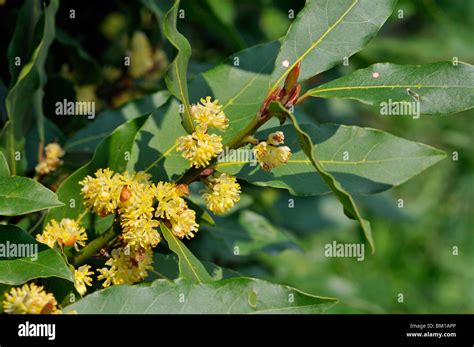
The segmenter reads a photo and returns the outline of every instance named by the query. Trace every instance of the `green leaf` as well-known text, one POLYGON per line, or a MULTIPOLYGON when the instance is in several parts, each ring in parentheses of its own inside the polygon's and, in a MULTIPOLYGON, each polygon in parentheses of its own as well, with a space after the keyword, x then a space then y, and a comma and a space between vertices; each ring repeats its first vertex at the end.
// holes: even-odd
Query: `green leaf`
POLYGON ((291 121, 297 133, 303 151, 311 162, 317 172, 342 204, 344 209, 344 211, 349 218, 357 220, 363 231, 365 236, 373 252, 375 249, 370 223, 365 219, 361 215, 350 193, 348 193, 336 179, 335 177, 328 172, 315 156, 314 151, 314 145, 310 137, 306 132, 302 130, 293 114, 286 109, 278 102, 272 102, 269 107, 269 111, 276 114, 281 113, 285 114, 291 121))
MULTIPOLYGON (((180 278, 179 271, 179 258, 174 254, 164 254, 154 253, 154 267, 155 273, 151 272, 145 281, 150 282, 161 278, 160 275, 163 277, 174 280, 180 278)), ((241 277, 241 276, 238 272, 225 268, 219 266, 210 262, 203 261, 201 262, 214 281, 230 278, 241 277)))
POLYGON ((398 65, 386 63, 373 65, 367 68, 358 70, 348 75, 309 90, 306 94, 311 96, 325 98, 337 98, 354 99, 370 105, 383 106, 381 103, 398 102, 413 102, 419 100, 420 114, 430 114, 434 115, 460 112, 474 107, 474 66, 461 62, 456 66, 449 62, 442 62, 424 65, 398 65))
MULTIPOLYGON (((399 185, 412 178, 444 158, 446 154, 442 151, 426 145, 403 139, 377 129, 331 124, 322 124, 317 126, 303 123, 300 127, 310 136, 314 144, 315 155, 323 167, 333 175, 348 192, 358 194, 374 194, 399 185), (345 152, 350 156, 344 160, 345 152)), ((285 134, 285 143, 292 151, 292 155, 288 163, 267 172, 261 169, 256 162, 231 160, 228 156, 215 165, 218 170, 229 174, 236 175, 240 178, 256 185, 287 189, 292 195, 316 195, 329 193, 330 189, 319 175, 315 175, 310 161, 302 149, 296 132, 291 125, 285 125, 280 127, 267 129, 256 134, 256 138, 265 139, 269 133, 279 130, 285 134)), ((247 158, 242 154, 250 148, 243 148, 238 151, 242 156, 236 154, 235 158, 247 158)))
POLYGON ((3 152, 0 151, 0 176, 10 176, 10 172, 8 164, 3 152))
POLYGON ((178 313, 195 314, 257 314, 262 313, 307 314, 321 313, 337 303, 336 299, 310 295, 288 286, 273 284, 262 280, 250 278, 232 278, 219 281, 195 284, 182 280, 178 280, 173 283, 165 280, 158 280, 147 286, 134 286, 126 285, 116 286, 93 293, 66 308, 65 313, 75 310, 80 314, 90 314, 94 313, 111 314, 123 313, 128 314, 138 313, 143 314, 174 314, 178 313), (254 296, 249 304, 249 295, 254 296), (184 295, 184 301, 180 300, 184 295))
POLYGON ((199 223, 205 223, 210 226, 214 226, 215 222, 211 215, 209 214, 205 208, 203 208, 197 204, 190 200, 186 200, 188 206, 196 212, 196 221, 199 223))
POLYGON ((55 15, 59 5, 57 0, 53 0, 44 12, 44 20, 43 35, 41 41, 35 49, 28 64, 24 65, 15 84, 9 92, 6 101, 6 107, 10 123, 10 130, 8 146, 8 157, 12 174, 16 175, 16 167, 15 152, 22 151, 24 144, 24 133, 27 129, 29 124, 29 114, 33 107, 39 131, 40 139, 44 139, 42 102, 43 94, 42 88, 46 82, 46 75, 44 69, 47 54, 49 47, 54 40, 55 32, 55 15))
POLYGON ((34 238, 25 231, 13 225, 0 225, 0 262, 0 283, 11 285, 19 285, 36 278, 58 277, 73 282, 72 273, 60 254, 57 251, 37 242, 34 238), (28 252, 20 255, 28 255, 28 257, 18 257, 12 253, 12 249, 23 252, 28 252))
MULTIPOLYGON (((97 148, 91 161, 77 170, 63 182, 57 190, 57 194, 60 200, 65 203, 65 206, 53 209, 49 212, 46 218, 45 223, 52 219, 59 220, 66 218, 74 219, 87 214, 82 202, 83 200, 80 194, 81 188, 79 181, 83 180, 86 175, 93 175, 100 168, 109 168, 114 171, 118 172, 122 172, 126 169, 127 163, 127 153, 130 153, 135 136, 140 128, 150 115, 146 115, 131 120, 120 126, 101 142, 97 148)), ((90 215, 90 221, 82 219, 82 223, 86 228, 90 224, 100 221, 101 218, 90 215)))
POLYGON ((222 135, 225 143, 245 133, 246 127, 256 116, 268 92, 268 86, 274 62, 280 45, 278 41, 255 46, 242 51, 228 58, 225 63, 199 75, 190 84, 190 100, 196 102, 202 97, 210 95, 219 100, 223 110, 229 119, 229 126, 222 135))
POLYGON ((281 49, 275 63, 275 68, 272 74, 272 86, 269 90, 274 90, 283 81, 286 75, 301 61, 300 80, 305 80, 327 70, 351 56, 364 47, 368 42, 378 31, 391 14, 397 1, 391 0, 307 0, 306 5, 296 18, 290 27, 286 36, 283 41, 281 49))
POLYGON ((10 77, 11 75, 10 85, 13 85, 17 79, 21 69, 16 64, 16 58, 19 57, 22 64, 27 61, 30 56, 34 39, 35 29, 42 14, 42 3, 34 0, 26 0, 19 12, 16 22, 15 31, 8 47, 7 53, 9 65, 10 77))
POLYGON ((183 127, 190 133, 194 130, 194 125, 189 107, 189 100, 187 82, 187 71, 189 60, 191 56, 191 47, 187 39, 177 30, 177 24, 180 0, 175 0, 173 5, 163 17, 159 5, 152 1, 146 1, 144 2, 156 16, 159 21, 163 21, 163 31, 166 38, 177 50, 177 54, 169 66, 165 78, 166 84, 171 93, 181 101, 184 107, 183 111, 181 114, 183 127))
POLYGON ((174 252, 178 256, 179 260, 179 268, 181 277, 194 283, 208 282, 213 280, 203 265, 189 250, 178 238, 174 236, 167 226, 162 223, 161 222, 160 227, 163 235, 168 244, 170 250, 174 252))
POLYGON ((146 171, 153 175, 154 181, 167 181, 176 180, 185 170, 189 168, 189 163, 176 150, 176 139, 180 136, 187 135, 181 124, 178 116, 179 108, 179 104, 174 98, 156 110, 146 121, 136 135, 131 151, 130 160, 128 163, 128 169, 132 171, 146 171))
POLYGON ((257 251, 268 249, 273 246, 290 245, 294 247, 298 245, 298 241, 282 229, 274 226, 264 217, 252 211, 245 210, 234 216, 230 216, 223 218, 219 217, 215 227, 205 227, 206 236, 215 238, 219 246, 219 251, 227 252, 229 254, 233 254, 237 246, 238 252, 238 257, 248 256, 257 251))
POLYGON ((8 176, 0 176, 0 215, 5 216, 12 216, 21 215, 46 209, 63 205, 58 199, 57 195, 46 188, 36 181, 26 177, 8 176))
POLYGON ((112 131, 125 122, 151 112, 165 103, 169 99, 170 95, 168 91, 161 91, 148 95, 138 100, 130 102, 118 109, 112 109, 106 110, 100 113, 95 120, 75 133, 65 144, 65 149, 68 153, 75 152, 80 152, 93 153, 100 142, 109 135, 112 131))

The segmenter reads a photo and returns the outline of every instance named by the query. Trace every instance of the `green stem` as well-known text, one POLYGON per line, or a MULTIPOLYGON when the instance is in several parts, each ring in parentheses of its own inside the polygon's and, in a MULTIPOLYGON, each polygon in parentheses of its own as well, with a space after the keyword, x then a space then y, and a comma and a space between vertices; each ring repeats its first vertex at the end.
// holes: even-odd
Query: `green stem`
POLYGON ((76 267, 83 264, 90 258, 97 254, 105 245, 118 235, 118 229, 113 226, 98 237, 93 240, 85 247, 80 251, 73 256, 72 257, 70 262, 76 267))
POLYGON ((13 130, 13 127, 10 122, 9 130, 8 128, 9 134, 9 144, 10 150, 9 148, 10 156, 10 163, 11 167, 10 168, 12 177, 16 175, 16 171, 15 152, 15 138, 13 130))

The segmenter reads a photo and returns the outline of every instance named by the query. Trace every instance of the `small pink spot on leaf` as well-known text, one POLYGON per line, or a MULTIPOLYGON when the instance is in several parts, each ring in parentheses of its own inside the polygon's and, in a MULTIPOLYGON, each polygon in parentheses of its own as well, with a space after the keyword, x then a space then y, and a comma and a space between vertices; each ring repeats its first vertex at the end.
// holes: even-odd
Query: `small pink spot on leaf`
POLYGON ((372 72, 372 76, 373 78, 377 78, 380 77, 380 73, 378 72, 372 72))

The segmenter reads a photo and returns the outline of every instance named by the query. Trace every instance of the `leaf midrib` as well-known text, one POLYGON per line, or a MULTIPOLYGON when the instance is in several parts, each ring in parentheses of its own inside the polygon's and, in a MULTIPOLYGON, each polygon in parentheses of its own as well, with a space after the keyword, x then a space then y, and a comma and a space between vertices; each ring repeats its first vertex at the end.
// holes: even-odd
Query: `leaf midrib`
MULTIPOLYGON (((374 164, 378 164, 390 161, 403 160, 411 160, 428 158, 425 156, 413 157, 396 157, 377 160, 370 160, 348 161, 324 160, 318 160, 321 164, 344 165, 353 165, 374 164)), ((236 161, 234 162, 226 162, 215 165, 215 168, 233 166, 238 166, 248 164, 251 162, 249 161, 236 161)), ((311 164, 311 161, 309 159, 293 160, 290 159, 286 165, 291 164, 311 164)), ((433 155, 428 157, 444 157, 444 155, 440 154, 438 155, 433 155)))
POLYGON ((407 88, 415 88, 419 89, 426 88, 437 88, 441 89, 450 88, 463 88, 474 89, 474 86, 444 85, 422 85, 418 84, 414 85, 402 85, 396 84, 398 85, 384 85, 376 86, 378 85, 360 86, 354 86, 334 87, 330 88, 318 89, 317 88, 313 90, 308 92, 309 95, 313 95, 332 91, 349 90, 364 89, 362 90, 369 89, 384 89, 407 88))

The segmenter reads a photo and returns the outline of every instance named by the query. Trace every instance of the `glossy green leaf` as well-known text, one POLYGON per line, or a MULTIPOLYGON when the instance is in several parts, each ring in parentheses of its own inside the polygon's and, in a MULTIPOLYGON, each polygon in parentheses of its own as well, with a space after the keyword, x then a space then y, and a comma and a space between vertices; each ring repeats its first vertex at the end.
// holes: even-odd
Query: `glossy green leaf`
POLYGON ((367 68, 358 70, 348 75, 309 90, 307 94, 311 96, 325 98, 339 98, 354 99, 364 103, 381 107, 383 103, 412 102, 419 101, 419 114, 446 114, 460 112, 474 107, 474 66, 461 62, 456 66, 449 62, 441 62, 424 65, 398 65, 386 63, 373 65, 367 68))
POLYGON ((58 199, 55 193, 54 193, 36 181, 25 177, 11 176, 0 176, 0 216, 12 216, 21 215, 46 209, 63 205, 58 199))
POLYGON ((36 278, 58 277, 72 282, 73 280, 71 271, 61 255, 57 251, 37 242, 34 238, 25 231, 13 225, 0 225, 0 283, 11 285, 19 285, 36 278), (12 253, 15 249, 16 254, 12 253))
POLYGON ((371 227, 369 221, 363 218, 360 213, 358 208, 355 203, 351 194, 346 191, 337 179, 326 170, 323 165, 319 162, 319 158, 316 158, 314 151, 314 145, 309 135, 303 130, 302 130, 293 114, 286 109, 278 102, 272 102, 269 107, 270 112, 283 113, 291 120, 295 129, 301 144, 302 149, 318 173, 343 206, 346 214, 349 218, 357 220, 364 233, 365 237, 370 245, 373 252, 375 250, 375 246, 372 235, 371 227))
POLYGON ((300 80, 305 80, 331 68, 337 64, 341 64, 344 58, 349 57, 364 47, 367 43, 378 31, 391 14, 397 1, 393 0, 307 0, 305 7, 297 16, 288 31, 276 60, 271 82, 273 91, 282 82, 286 76, 297 64, 301 62, 300 80))
POLYGON ((209 95, 219 100, 223 110, 229 119, 229 126, 222 135, 225 143, 229 141, 245 131, 245 127, 255 118, 268 92, 268 85, 274 62, 280 45, 278 41, 277 41, 251 47, 228 58, 226 62, 196 77, 190 84, 190 100, 195 103, 201 98, 209 95))
POLYGON ((147 286, 135 286, 123 285, 113 287, 93 293, 66 308, 66 313, 75 310, 80 314, 113 314, 122 313, 131 314, 135 313, 146 314, 174 314, 178 313, 193 314, 272 314, 321 313, 337 303, 336 299, 310 295, 288 286, 273 284, 262 280, 250 278, 232 278, 219 281, 195 284, 182 280, 178 280, 173 283, 165 280, 158 280, 147 286), (249 304, 249 294, 253 298, 249 304))
MULTIPOLYGON (((57 190, 57 194, 60 200, 66 204, 63 207, 52 209, 46 217, 46 222, 52 219, 59 220, 66 218, 76 218, 80 216, 84 216, 86 212, 80 192, 81 188, 78 182, 82 180, 88 175, 93 175, 100 168, 109 168, 114 171, 118 172, 122 172, 126 169, 128 156, 129 156, 134 139, 138 131, 148 117, 148 115, 135 118, 123 124, 116 129, 100 143, 95 152, 94 156, 91 161, 77 170, 63 182, 57 190)), ((87 227, 89 223, 93 223, 100 217, 90 216, 90 221, 83 219, 82 222, 87 227)))
MULTIPOLYGON (((150 273, 146 279, 147 283, 164 277, 174 280, 180 278, 179 263, 179 258, 174 254, 162 254, 154 253, 154 271, 150 273)), ((201 262, 214 281, 230 278, 241 277, 241 276, 238 272, 225 268, 219 266, 210 262, 205 261, 201 261, 201 262)))
POLYGON ((8 164, 3 152, 0 151, 0 176, 10 176, 10 172, 8 164))
POLYGON ((100 142, 109 135, 116 128, 125 122, 151 112, 165 103, 169 99, 170 95, 168 91, 160 91, 149 95, 142 98, 128 103, 118 109, 110 109, 102 112, 89 124, 75 133, 65 144, 65 149, 68 153, 75 152, 80 152, 93 153, 100 142))
POLYGON ((21 66, 16 66, 17 58, 19 58, 22 65, 27 61, 31 54, 35 30, 42 13, 42 3, 34 0, 26 0, 18 13, 17 22, 13 36, 8 47, 7 53, 9 65, 10 77, 11 75, 10 85, 14 85, 21 70, 21 66))
MULTIPOLYGON (((177 52, 176 56, 169 66, 165 78, 166 84, 171 93, 181 101, 184 107, 181 114, 183 127, 190 133, 195 129, 189 107, 189 99, 187 83, 187 71, 189 60, 191 56, 191 47, 187 39, 177 29, 178 16, 180 1, 175 0, 173 5, 162 18, 163 22, 163 32, 168 41, 176 48, 177 52)), ((151 8, 154 12, 156 16, 160 19, 160 11, 156 10, 157 6, 152 6, 151 8)))
POLYGON ((29 114, 33 107, 37 125, 40 133, 40 138, 43 138, 43 126, 42 121, 43 117, 42 104, 43 93, 42 88, 46 82, 46 78, 44 67, 48 50, 54 39, 55 33, 55 15, 59 5, 57 0, 53 0, 50 4, 44 11, 44 20, 43 35, 41 40, 33 52, 29 62, 23 66, 16 82, 7 95, 6 103, 6 107, 10 123, 10 131, 8 145, 8 158, 11 168, 12 174, 15 176, 17 164, 15 158, 15 152, 23 150, 25 128, 27 129, 29 121, 29 114))
MULTIPOLYGON (((374 194, 399 185, 419 174, 445 157, 444 152, 424 144, 413 142, 376 129, 332 124, 311 125, 302 123, 301 127, 313 140, 315 154, 322 166, 335 177, 348 192, 356 194, 374 194)), ((257 138, 265 139, 268 134, 279 130, 285 133, 285 145, 289 146, 293 153, 288 163, 267 172, 261 169, 256 162, 232 160, 228 157, 217 163, 216 168, 220 171, 235 175, 244 180, 257 185, 286 189, 294 195, 318 195, 327 193, 331 191, 319 175, 315 174, 310 161, 302 149, 295 131, 291 125, 285 125, 280 127, 268 129, 257 133, 257 138)), ((247 147, 239 151, 248 151, 247 147)))
POLYGON ((189 250, 169 229, 165 224, 161 222, 160 227, 163 235, 168 244, 170 250, 174 252, 178 256, 179 260, 179 267, 180 277, 181 277, 194 283, 208 282, 213 280, 203 265, 189 250))
POLYGON ((131 151, 130 159, 127 166, 130 171, 146 171, 152 175, 155 181, 165 181, 176 180, 185 170, 189 168, 189 163, 176 150, 176 138, 187 134, 180 123, 179 112, 179 104, 174 98, 156 110, 152 114, 146 121, 136 135, 131 151))

